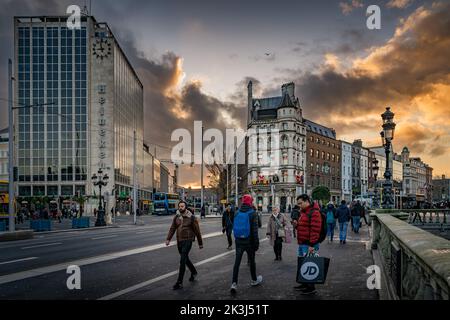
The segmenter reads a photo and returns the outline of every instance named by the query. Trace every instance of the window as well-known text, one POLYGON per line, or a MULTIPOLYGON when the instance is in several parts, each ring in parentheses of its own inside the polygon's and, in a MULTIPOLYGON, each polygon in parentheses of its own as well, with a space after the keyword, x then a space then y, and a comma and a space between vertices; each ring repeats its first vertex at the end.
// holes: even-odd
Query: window
POLYGON ((314 155, 314 151, 311 147, 310 152, 310 156, 313 157, 314 155))
POLYGON ((323 150, 321 154, 322 155, 322 159, 325 159, 325 153, 323 150))
POLYGON ((319 158, 319 150, 316 150, 316 158, 319 158))
POLYGON ((327 159, 329 162, 330 158, 330 153, 327 153, 327 159))
POLYGON ((288 123, 283 123, 283 130, 288 130, 288 123))
POLYGON ((331 159, 334 163, 335 161, 335 156, 333 153, 331 156, 331 159))
POLYGON ((317 173, 320 172, 319 164, 316 164, 316 171, 317 173))

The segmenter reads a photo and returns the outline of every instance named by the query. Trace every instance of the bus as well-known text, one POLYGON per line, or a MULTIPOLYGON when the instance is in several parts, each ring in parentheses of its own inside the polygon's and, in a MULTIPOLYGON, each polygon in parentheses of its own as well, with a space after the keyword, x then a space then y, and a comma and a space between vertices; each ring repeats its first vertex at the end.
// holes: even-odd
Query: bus
POLYGON ((8 212, 9 204, 9 190, 8 181, 4 180, 0 180, 0 219, 8 219, 9 217, 9 210, 8 212))
POLYGON ((153 214, 160 215, 166 215, 175 214, 177 210, 177 205, 180 199, 178 194, 166 193, 155 193, 153 196, 153 200, 154 210, 153 214))

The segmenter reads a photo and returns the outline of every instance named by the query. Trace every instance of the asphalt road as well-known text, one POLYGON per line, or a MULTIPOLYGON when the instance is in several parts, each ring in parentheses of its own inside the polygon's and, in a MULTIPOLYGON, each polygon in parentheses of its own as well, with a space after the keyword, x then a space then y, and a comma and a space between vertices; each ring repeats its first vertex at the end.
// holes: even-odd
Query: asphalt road
MULTIPOLYGON (((176 280, 179 258, 176 246, 165 247, 164 242, 172 217, 153 217, 146 217, 141 225, 133 225, 124 220, 118 228, 76 231, 39 235, 34 239, 14 242, 0 243, 0 299, 230 299, 229 289, 234 258, 234 250, 227 250, 226 238, 221 232, 221 218, 210 218, 201 220, 201 231, 205 238, 204 249, 200 250, 195 242, 191 255, 191 260, 198 265, 199 277, 194 283, 188 283, 189 271, 185 273, 184 290, 174 291, 170 289, 176 280), (69 276, 66 271, 69 265, 79 265, 81 272, 81 290, 68 290, 66 283, 69 276)), ((330 279, 315 299, 338 299, 344 297, 359 299, 377 299, 376 293, 367 289, 365 268, 373 263, 370 253, 366 248, 367 233, 350 240, 345 247, 338 244, 323 244, 321 252, 325 255, 333 258, 334 265, 330 266, 330 279)), ((302 297, 291 288, 295 283, 296 255, 296 243, 285 244, 283 262, 273 262, 272 247, 264 240, 265 228, 260 229, 261 247, 257 254, 257 272, 264 275, 264 284, 258 288, 249 288, 250 277, 248 268, 244 257, 241 269, 238 299, 298 299, 302 297)), ((263 219, 263 225, 267 220, 266 215, 263 219)))

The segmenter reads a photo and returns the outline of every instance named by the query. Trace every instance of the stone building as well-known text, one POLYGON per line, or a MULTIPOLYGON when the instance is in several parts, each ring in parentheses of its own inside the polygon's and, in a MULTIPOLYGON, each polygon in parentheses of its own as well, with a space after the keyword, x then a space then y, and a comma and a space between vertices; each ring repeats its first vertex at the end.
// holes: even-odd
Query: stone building
POLYGON ((318 124, 309 120, 303 120, 307 130, 307 171, 307 185, 308 193, 312 193, 313 189, 318 186, 325 186, 330 190, 331 200, 335 203, 339 203, 342 197, 341 190, 341 172, 342 168, 341 159, 341 142, 336 139, 336 134, 335 130, 318 124))
POLYGON ((402 151, 401 156, 403 167, 403 191, 404 195, 409 196, 415 197, 418 202, 423 201, 430 201, 432 197, 431 195, 432 189, 432 168, 430 167, 419 158, 417 157, 411 157, 408 148, 404 147, 402 151))
POLYGON ((248 128, 250 133, 247 141, 256 141, 255 145, 249 142, 247 146, 248 189, 252 194, 255 200, 255 205, 265 211, 274 205, 279 205, 285 211, 294 200, 297 195, 305 192, 306 138, 306 130, 302 115, 302 109, 298 99, 295 95, 295 87, 294 83, 283 84, 281 88, 281 96, 262 98, 253 97, 251 80, 248 85, 248 128), (278 138, 260 139, 259 132, 265 130, 279 134, 278 138), (264 152, 272 159, 266 163, 263 158, 264 152))
POLYGON ((432 180, 432 184, 433 186, 432 190, 433 194, 433 201, 437 202, 444 201, 450 201, 450 178, 446 178, 446 176, 442 175, 440 179, 436 178, 432 180))
POLYGON ((341 173, 342 195, 341 199, 348 202, 352 200, 352 145, 349 143, 344 141, 340 141, 341 145, 341 173))

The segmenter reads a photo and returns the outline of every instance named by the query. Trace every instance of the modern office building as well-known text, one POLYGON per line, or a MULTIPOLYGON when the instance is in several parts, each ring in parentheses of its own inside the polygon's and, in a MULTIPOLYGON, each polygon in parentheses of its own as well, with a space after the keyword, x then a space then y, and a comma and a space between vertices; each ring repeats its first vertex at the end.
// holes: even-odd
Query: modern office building
POLYGON ((8 155, 9 142, 8 135, 9 137, 8 128, 4 129, 0 130, 0 180, 3 180, 8 181, 9 179, 9 169, 8 164, 9 162, 8 155))
MULTIPOLYGON (((107 203, 107 212, 115 204, 115 197, 122 193, 130 194, 133 183, 133 147, 135 143, 137 167, 142 168, 144 153, 142 146, 143 136, 143 86, 116 39, 106 23, 99 23, 92 17, 82 16, 80 28, 72 30, 67 27, 67 17, 14 17, 15 47, 15 101, 22 105, 49 104, 30 108, 17 109, 14 114, 15 130, 15 166, 17 170, 16 193, 20 196, 37 196, 66 197, 98 194, 98 189, 93 187, 90 177, 100 169, 109 176, 109 184, 102 189, 107 203)), ((143 170, 138 170, 139 185, 144 186, 143 170)))

